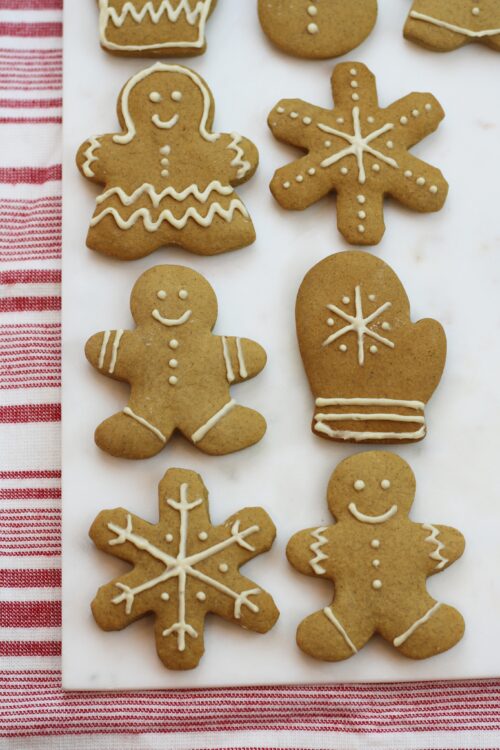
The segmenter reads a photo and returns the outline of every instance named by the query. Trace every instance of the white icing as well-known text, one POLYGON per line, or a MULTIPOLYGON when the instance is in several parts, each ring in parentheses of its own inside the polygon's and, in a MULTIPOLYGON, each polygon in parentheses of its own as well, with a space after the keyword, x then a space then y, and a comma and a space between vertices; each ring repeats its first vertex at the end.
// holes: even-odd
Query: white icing
POLYGON ((390 488, 391 487, 391 483, 390 480, 385 479, 381 481, 381 488, 384 490, 386 490, 390 488))
POLYGON ((316 405, 321 407, 336 406, 349 406, 353 405, 364 406, 392 406, 413 409, 419 411, 425 410, 425 403, 418 401, 410 401, 394 399, 380 398, 351 398, 347 399, 343 398, 317 398, 316 405))
POLYGON ((241 339, 236 337, 236 345, 238 360, 239 374, 242 379, 246 379, 248 376, 248 372, 246 366, 242 344, 241 339))
POLYGON ((391 341, 372 330, 368 328, 369 324, 379 317, 392 306, 390 302, 386 302, 369 315, 365 317, 363 310, 361 294, 361 288, 359 285, 355 287, 355 314, 351 315, 332 304, 328 304, 327 308, 341 317, 348 323, 348 325, 332 334, 323 342, 323 347, 328 346, 340 338, 353 331, 356 333, 358 341, 358 362, 360 366, 364 366, 365 356, 364 344, 366 336, 373 338, 386 346, 390 348, 395 348, 395 344, 391 341))
POLYGON ((428 611, 424 616, 419 619, 404 633, 394 639, 393 644, 397 649, 404 644, 419 627, 427 622, 438 610, 442 605, 438 602, 432 607, 428 611))
POLYGON ((204 106, 201 121, 199 125, 199 132, 203 139, 210 142, 214 142, 220 138, 220 133, 209 133, 207 129, 207 124, 210 112, 212 99, 209 90, 196 73, 189 69, 182 66, 158 62, 153 65, 139 72, 129 80, 123 90, 121 97, 121 108, 125 125, 127 132, 123 134, 118 134, 113 136, 113 142, 120 144, 126 144, 131 142, 136 135, 136 127, 129 110, 129 100, 130 94, 134 87, 141 81, 156 72, 172 72, 187 76, 194 82, 202 94, 204 106))
MULTIPOLYGON (((350 144, 347 148, 337 152, 324 160, 321 164, 322 168, 327 168, 341 160, 349 156, 354 155, 358 164, 358 179, 360 184, 366 183, 366 174, 364 162, 364 155, 369 154, 390 166, 394 168, 399 168, 398 163, 392 158, 373 148, 370 143, 395 127, 393 123, 389 123, 363 137, 360 120, 360 112, 359 107, 354 107, 352 111, 354 135, 349 133, 337 130, 321 123, 318 123, 318 128, 327 133, 332 134, 346 141, 350 144)), ((357 94, 353 94, 353 98, 358 96, 357 94)))
POLYGON ((155 112, 151 119, 152 123, 159 129, 169 130, 173 128, 178 123, 179 119, 179 114, 175 114, 169 120, 163 121, 155 112))
POLYGON ((186 300, 189 296, 189 294, 187 290, 183 289, 181 289, 178 294, 178 297, 182 300, 186 300))
POLYGON ((228 572, 229 568, 229 567, 226 563, 222 563, 218 566, 220 572, 224 573, 228 572))
POLYGON ((311 536, 317 541, 311 544, 309 548, 315 557, 311 559, 309 563, 316 574, 321 575, 326 573, 326 569, 320 564, 323 561, 328 559, 328 555, 324 553, 321 549, 324 545, 328 543, 328 539, 323 535, 327 528, 328 527, 321 527, 311 532, 311 536))
POLYGON ((110 338, 111 332, 108 330, 104 333, 98 361, 98 365, 99 369, 103 369, 106 354, 107 346, 110 338))
POLYGON ((178 5, 174 7, 171 0, 162 0, 157 8, 151 0, 147 0, 142 7, 138 8, 130 1, 125 2, 120 11, 109 6, 109 0, 99 0, 100 15, 99 20, 100 39, 103 46, 108 49, 135 51, 157 49, 184 48, 201 49, 205 44, 205 30, 207 20, 213 0, 196 0, 192 9, 189 0, 180 0, 178 5), (140 25, 147 15, 152 23, 157 24, 161 22, 175 24, 183 14, 189 26, 197 27, 198 34, 196 39, 190 40, 182 40, 142 45, 128 45, 111 42, 107 37, 106 32, 109 22, 118 28, 122 27, 128 17, 140 25))
POLYGON ((169 601, 170 597, 170 595, 166 592, 165 592, 161 594, 161 599, 164 601, 169 601))
POLYGON ((307 30, 308 32, 313 35, 318 33, 319 32, 319 28, 317 24, 313 22, 309 24, 308 23, 307 30))
POLYGON ((374 539, 373 541, 372 539, 370 546, 374 549, 379 549, 380 547, 380 542, 378 539, 374 539))
POLYGON ((447 22, 431 16, 414 11, 409 14, 411 18, 425 22, 471 38, 482 38, 500 35, 500 28, 492 29, 485 29, 476 31, 447 22))
POLYGON ((176 369, 178 366, 178 360, 174 359, 170 359, 169 362, 169 366, 174 369, 176 369))
POLYGON ((235 167, 239 167, 237 174, 237 179, 243 179, 250 170, 252 166, 250 162, 244 159, 244 149, 239 145, 243 139, 243 137, 236 133, 231 133, 232 140, 233 139, 227 148, 232 150, 235 152, 235 156, 231 162, 231 166, 235 167))
POLYGON ((382 587, 382 581, 378 579, 376 579, 372 581, 372 588, 375 590, 380 590, 382 587))
POLYGON ((227 379, 230 384, 234 382, 235 378, 234 371, 232 365, 227 339, 225 336, 221 336, 222 343, 223 353, 226 369, 226 375, 227 379))
POLYGON ((175 350, 178 348, 179 344, 179 342, 175 339, 173 339, 169 341, 169 347, 174 350, 175 350))
POLYGON ((156 103, 160 103, 163 99, 162 95, 159 92, 155 91, 149 94, 149 98, 151 102, 156 103))
POLYGON ((202 440, 208 433, 212 429, 217 425, 219 421, 231 411, 236 405, 236 401, 232 399, 215 414, 191 436, 192 443, 196 444, 202 440))
POLYGON ((223 208, 219 202, 212 203, 207 214, 203 216, 195 207, 189 207, 181 217, 177 218, 169 209, 163 210, 154 221, 150 209, 143 207, 133 212, 130 217, 125 220, 114 207, 108 207, 92 219, 90 223, 93 228, 108 215, 112 216, 119 228, 125 230, 135 225, 140 217, 143 221, 145 231, 154 232, 158 230, 163 222, 169 223, 176 229, 184 229, 191 218, 198 224, 203 227, 211 226, 216 215, 228 223, 232 221, 236 212, 240 212, 245 218, 249 217, 248 211, 240 200, 235 198, 230 203, 229 208, 223 208))
POLYGON ((163 433, 157 428, 145 419, 136 414, 130 407, 126 407, 122 410, 124 414, 130 417, 143 426, 149 430, 154 434, 166 445, 167 439, 163 433))
POLYGON ((354 518, 362 523, 373 524, 381 524, 391 519, 398 511, 398 506, 394 505, 387 511, 383 514, 377 516, 367 515, 359 511, 355 503, 351 502, 348 507, 349 511, 354 518))
POLYGON ((159 290, 157 293, 157 298, 161 300, 165 300, 167 297, 167 292, 164 290, 159 290))
POLYGON ((119 349, 121 341, 124 332, 121 328, 115 332, 115 335, 112 350, 112 356, 108 372, 109 374, 113 374, 115 370, 118 354, 119 349))
POLYGON ((334 614, 331 607, 326 607, 323 611, 328 620, 331 622, 344 639, 346 643, 349 647, 354 655, 358 652, 355 646, 345 630, 337 618, 334 614))
POLYGON ((169 379, 169 383, 172 387, 173 386, 177 385, 178 381, 178 378, 175 376, 170 376, 169 379))
POLYGON ((159 322, 163 325, 168 327, 172 327, 179 326, 184 324, 191 318, 192 312, 191 310, 186 310, 184 314, 177 319, 171 319, 163 317, 160 313, 158 309, 154 309, 151 314, 154 319, 159 322))
POLYGON ((102 145, 99 140, 97 136, 91 136, 89 139, 89 146, 84 152, 85 161, 82 167, 83 172, 86 177, 91 177, 95 176, 95 174, 91 167, 91 164, 96 161, 98 161, 98 157, 93 153, 97 150, 102 147, 102 145))
POLYGON ((201 592, 197 592, 196 597, 198 601, 202 602, 206 601, 206 595, 204 592, 200 591, 201 592))
POLYGON ((198 533, 198 537, 200 541, 206 541, 208 538, 208 533, 204 531, 202 531, 198 533))
POLYGON ((179 91, 173 91, 171 94, 171 99, 176 102, 178 102, 182 101, 183 96, 181 92, 179 91))
POLYGON ((364 481, 359 479, 355 481, 353 486, 356 491, 361 491, 365 489, 366 485, 364 481))
POLYGON ((431 532, 429 536, 425 538, 425 542, 435 545, 435 549, 429 556, 432 560, 437 561, 435 568, 437 570, 441 570, 445 567, 449 560, 441 554, 443 549, 445 549, 445 545, 439 540, 440 530, 431 524, 423 524, 422 528, 427 531, 431 532))

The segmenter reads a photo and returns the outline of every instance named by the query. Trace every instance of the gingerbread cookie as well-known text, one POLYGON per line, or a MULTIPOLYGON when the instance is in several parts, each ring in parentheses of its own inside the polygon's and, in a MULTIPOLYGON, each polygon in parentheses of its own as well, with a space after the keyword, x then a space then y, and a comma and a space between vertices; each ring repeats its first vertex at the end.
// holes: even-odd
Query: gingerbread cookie
POLYGON ((317 59, 333 58, 345 54, 359 45, 371 33, 377 18, 377 0, 293 0, 259 0, 258 7, 260 21, 264 31, 271 41, 286 53, 302 58, 317 59))
POLYGON ((335 594, 332 604, 305 619, 297 630, 297 643, 304 652, 318 659, 329 661, 344 660, 356 654, 377 632, 402 654, 415 660, 430 657, 450 649, 461 639, 464 632, 464 620, 457 610, 432 598, 427 591, 425 579, 446 569, 463 554, 465 542, 461 532, 449 527, 411 521, 408 516, 415 495, 415 478, 408 464, 396 455, 385 452, 367 452, 345 459, 333 473, 328 488, 328 506, 337 523, 299 532, 289 542, 286 553, 290 562, 301 573, 325 578, 335 583, 335 594))
POLYGON ((385 230, 383 207, 384 195, 390 195, 409 208, 421 212, 437 211, 444 205, 449 187, 440 171, 408 152, 410 148, 436 129, 445 114, 435 98, 431 94, 412 93, 385 109, 379 109, 375 78, 365 65, 354 62, 338 64, 333 71, 332 82, 336 105, 333 111, 314 106, 301 100, 281 100, 270 115, 268 122, 275 138, 305 150, 308 154, 276 172, 271 183, 271 191, 281 206, 290 210, 304 210, 331 192, 337 193, 337 221, 339 230, 350 244, 373 245, 381 241, 385 230))
POLYGON ((443 52, 450 51, 472 42, 480 42, 500 52, 500 5, 498 0, 414 0, 403 34, 407 39, 432 50, 443 52))
POLYGON ((98 0, 100 41, 103 48, 113 54, 132 56, 193 56, 201 54, 206 50, 205 30, 208 18, 216 6, 217 0, 98 0))
POLYGON ((296 308, 297 332, 301 354, 314 397, 316 408, 312 423, 313 434, 333 441, 367 443, 403 443, 419 441, 426 436, 425 406, 439 383, 446 359, 446 338, 442 326, 433 319, 421 320, 415 324, 411 321, 409 301, 401 282, 389 266, 380 259, 360 251, 347 251, 330 256, 312 268, 304 279, 298 293, 296 308))
POLYGON ((208 509, 208 493, 199 475, 194 472, 180 469, 169 469, 159 485, 159 523, 151 524, 121 508, 99 513, 90 530, 90 536, 99 549, 126 561, 134 566, 132 571, 120 575, 108 584, 100 588, 92 604, 92 611, 97 624, 106 631, 120 630, 147 614, 154 614, 157 653, 166 667, 178 670, 196 668, 204 652, 203 630, 206 614, 214 613, 249 630, 264 634, 275 624, 279 614, 272 597, 239 573, 240 566, 271 548, 276 534, 275 526, 263 508, 246 508, 236 513, 221 526, 212 526, 208 509))
POLYGON ((206 83, 193 71, 182 66, 157 63, 132 77, 121 92, 118 103, 118 114, 122 133, 92 137, 80 147, 77 157, 78 168, 87 179, 104 186, 103 192, 98 196, 86 243, 91 249, 125 260, 142 257, 165 245, 178 245, 194 253, 211 255, 243 247, 255 241, 255 231, 247 210, 232 187, 251 179, 258 165, 258 152, 253 144, 238 134, 213 133, 214 101, 206 83))
POLYGON ((256 376, 266 365, 266 354, 260 345, 248 339, 212 335, 217 316, 217 300, 213 290, 204 277, 191 269, 179 266, 156 266, 145 272, 136 282, 131 295, 131 312, 137 327, 133 330, 109 330, 93 335, 86 344, 85 353, 90 363, 105 376, 129 383, 131 388, 128 404, 122 411, 103 422, 96 430, 95 441, 101 449, 114 456, 132 459, 144 459, 155 455, 163 449, 176 428, 204 453, 215 455, 227 454, 251 446, 262 438, 266 430, 265 420, 259 413, 237 404, 230 394, 230 386, 256 376))

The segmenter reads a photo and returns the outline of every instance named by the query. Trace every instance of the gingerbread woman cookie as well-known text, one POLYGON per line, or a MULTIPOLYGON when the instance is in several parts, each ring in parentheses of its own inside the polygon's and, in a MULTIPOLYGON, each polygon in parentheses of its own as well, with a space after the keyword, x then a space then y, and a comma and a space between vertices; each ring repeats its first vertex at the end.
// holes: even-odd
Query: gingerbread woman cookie
POLYGON ((99 29, 101 46, 109 52, 119 55, 150 57, 170 55, 179 56, 193 56, 201 54, 206 50, 205 30, 208 18, 216 6, 217 0, 98 0, 99 10, 99 29))
POLYGON ((85 353, 90 363, 105 376, 129 383, 131 388, 128 404, 122 411, 103 422, 96 430, 95 441, 101 449, 114 456, 132 459, 144 459, 160 453, 176 428, 205 454, 222 455, 243 449, 257 443, 267 430, 265 420, 259 413, 237 404, 230 394, 230 386, 256 376, 266 365, 266 354, 260 345, 248 339, 212 335, 217 316, 217 300, 211 287, 204 277, 191 269, 179 266, 156 266, 145 272, 136 282, 131 295, 131 312, 137 327, 133 330, 109 330, 93 335, 86 344, 85 353))
POLYGON ((441 325, 430 318, 415 323, 411 322, 409 301, 401 282, 389 266, 381 260, 365 252, 349 251, 330 256, 312 268, 305 277, 299 290, 296 307, 297 332, 301 354, 314 397, 316 408, 312 423, 313 433, 325 439, 343 442, 374 443, 402 443, 420 441, 426 436, 425 406, 439 383, 446 359, 446 337, 441 325))
POLYGON ((500 5, 498 0, 414 0, 403 34, 407 39, 432 50, 443 52, 454 50, 468 43, 480 42, 500 52, 500 5))
POLYGON ((151 524, 121 508, 99 513, 90 530, 90 536, 98 548, 133 565, 133 569, 100 588, 92 604, 92 611, 97 624, 106 631, 121 630, 145 615, 154 614, 157 653, 164 665, 171 669, 191 669, 197 666, 204 652, 204 623, 207 613, 213 613, 248 630, 264 634, 276 623, 279 613, 271 596, 239 572, 240 566, 271 548, 276 534, 275 526, 263 508, 246 508, 236 513, 221 526, 212 526, 208 509, 208 493, 199 475, 183 469, 170 469, 159 484, 159 523, 151 524))
POLYGON ((375 78, 364 64, 354 62, 338 64, 333 71, 332 88, 335 94, 335 109, 327 110, 296 99, 280 101, 269 116, 268 123, 277 140, 297 146, 308 153, 302 158, 276 171, 271 184, 271 192, 282 207, 289 210, 304 210, 331 192, 337 193, 337 228, 350 244, 371 245, 379 243, 385 231, 383 207, 385 195, 390 195, 407 207, 420 212, 433 212, 441 209, 447 197, 448 185, 440 171, 410 153, 409 149, 435 130, 444 116, 443 108, 431 94, 413 93, 384 109, 379 108, 375 78))
POLYGON ((463 554, 465 543, 461 532, 449 527, 411 521, 408 516, 415 495, 415 478, 408 464, 396 455, 385 452, 367 452, 343 460, 332 475, 328 488, 328 506, 336 521, 335 525, 312 528, 296 534, 288 544, 287 555, 291 564, 303 574, 322 577, 335 582, 335 594, 332 604, 305 619, 297 630, 297 643, 302 650, 315 658, 328 661, 344 660, 356 654, 377 632, 402 654, 413 659, 423 659, 447 651, 460 640, 464 632, 464 620, 457 610, 432 598, 427 591, 425 579, 446 569, 463 554))
POLYGON ((340 56, 357 47, 371 33, 377 18, 377 0, 300 0, 259 0, 258 7, 260 21, 264 31, 271 41, 286 53, 302 58, 323 59, 340 56))
POLYGON ((87 239, 88 248, 125 260, 140 258, 165 245, 178 245, 194 253, 211 255, 243 247, 255 241, 255 231, 247 210, 233 188, 251 179, 258 165, 258 152, 253 144, 238 134, 213 133, 214 104, 212 94, 200 76, 184 66, 157 63, 132 77, 122 90, 118 103, 118 114, 122 133, 92 137, 80 147, 77 157, 78 168, 87 179, 104 186, 103 192, 98 196, 87 239))

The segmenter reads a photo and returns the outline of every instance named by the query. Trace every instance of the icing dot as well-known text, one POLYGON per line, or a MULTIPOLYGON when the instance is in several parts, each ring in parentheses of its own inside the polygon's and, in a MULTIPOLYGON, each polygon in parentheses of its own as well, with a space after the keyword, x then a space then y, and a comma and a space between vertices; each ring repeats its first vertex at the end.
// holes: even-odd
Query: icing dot
POLYGON ((308 116, 305 116, 302 121, 305 125, 310 125, 312 122, 312 118, 308 116))
POLYGON ((376 295, 374 294, 370 294, 368 297, 369 301, 370 301, 374 302, 376 299, 376 295))
POLYGON ((408 123, 408 117, 404 116, 403 115, 400 119, 400 123, 403 125, 409 124, 408 123))
POLYGON ((358 203, 362 205, 366 203, 366 198, 365 196, 360 194, 360 195, 357 196, 357 199, 358 203))
POLYGON ((391 486, 391 484, 390 480, 385 479, 381 481, 381 485, 382 489, 386 490, 390 488, 391 486))
POLYGON ((218 567, 220 572, 225 573, 229 570, 229 566, 225 563, 221 563, 218 567))
POLYGON ((346 305, 350 303, 350 298, 348 296, 344 296, 342 299, 343 304, 347 304, 346 305))
POLYGON ((424 177, 419 177, 416 181, 417 185, 421 186, 425 185, 426 181, 424 177))
POLYGON ((372 562, 372 565, 374 568, 378 568, 380 565, 380 560, 376 559, 375 558, 372 562))
POLYGON ((382 583, 379 579, 375 579, 372 583, 372 586, 374 590, 380 590, 382 587, 382 583))
POLYGON ((326 148, 330 148, 332 146, 332 142, 330 140, 326 140, 324 143, 324 145, 326 148))
POLYGON ((175 359, 170 359, 169 364, 170 367, 174 369, 178 367, 178 361, 175 359))
POLYGON ((182 300, 184 300, 188 298, 189 294, 188 294, 187 290, 181 289, 178 294, 179 298, 182 300))
POLYGON ((298 114, 297 112, 293 111, 289 115, 291 119, 297 119, 299 115, 298 114))
POLYGON ((283 183, 283 188, 288 189, 291 187, 291 183, 288 181, 287 181, 283 183))
POLYGON ((386 144, 389 149, 393 149, 394 147, 394 142, 390 140, 389 139, 386 144))
POLYGON ((149 93, 149 98, 151 102, 158 103, 162 101, 162 97, 160 93, 156 91, 149 93))
POLYGON ((425 106, 425 110, 428 112, 432 110, 432 105, 429 103, 428 102, 425 106))
POLYGON ((206 595, 204 592, 200 591, 201 592, 197 592, 196 597, 200 602, 204 602, 206 599, 206 595))
POLYGON ((429 189, 429 191, 433 194, 437 194, 438 192, 438 187, 434 185, 432 185, 429 189))
POLYGON ((170 597, 170 595, 166 592, 165 592, 161 594, 161 599, 164 601, 169 601, 170 597))
POLYGON ((198 533, 198 536, 199 540, 204 541, 206 541, 208 538, 208 533, 204 531, 202 531, 198 533))
POLYGON ((371 124, 373 124, 375 122, 375 118, 372 116, 370 116, 367 118, 367 122, 371 124))
POLYGON ((178 379, 176 376, 173 376, 169 377, 169 384, 173 386, 174 386, 178 383, 178 379))
POLYGON ((311 34, 316 34, 319 32, 319 28, 317 24, 315 23, 310 23, 307 27, 308 32, 311 34))
POLYGON ((386 322, 383 322, 382 325, 382 329, 386 331, 387 331, 391 330, 391 326, 390 323, 386 322))
POLYGON ((316 16, 318 12, 317 7, 313 5, 310 5, 307 10, 308 14, 311 16, 316 16))
POLYGON ((280 107, 278 107, 276 111, 280 114, 282 114, 286 111, 285 110, 281 105, 280 107))
POLYGON ((339 350, 343 353, 347 352, 348 350, 348 349, 347 345, 343 344, 339 346, 339 350))
POLYGON ((157 292, 157 295, 158 299, 163 300, 165 300, 167 296, 167 292, 163 290, 161 290, 157 292))
POLYGON ((314 176, 316 173, 316 169, 314 168, 310 168, 308 169, 308 173, 310 176, 314 176))
POLYGON ((380 542, 378 539, 374 539, 371 543, 371 547, 374 549, 376 549, 380 548, 380 542))
POLYGON ((353 68, 350 71, 350 75, 355 76, 356 76, 358 72, 357 69, 353 68))
POLYGON ((373 164, 372 166, 372 170, 375 172, 379 173, 381 168, 379 164, 373 164))
POLYGON ((419 110, 415 109, 411 113, 413 117, 417 118, 420 114, 419 110))
POLYGON ((472 14, 475 16, 479 16, 481 11, 479 7, 475 7, 473 8, 472 9, 472 14))
POLYGON ((174 101, 179 102, 182 100, 182 93, 179 91, 173 91, 171 95, 171 99, 174 101))
POLYGON ((411 170, 407 170, 404 172, 404 176, 407 178, 411 178, 413 176, 413 172, 411 170))
POLYGON ((372 354, 376 354, 378 351, 378 347, 376 345, 372 345, 370 348, 370 353, 372 354))
POLYGON ((160 153, 165 155, 169 155, 171 151, 171 147, 168 145, 166 145, 160 148, 160 153))
POLYGON ((359 85, 357 81, 351 81, 351 84, 350 84, 352 88, 358 88, 359 85))
POLYGON ((304 177, 301 175, 297 175, 296 178, 295 178, 298 183, 302 183, 304 181, 304 177))
POLYGON ((366 486, 364 481, 359 479, 355 481, 353 486, 356 491, 360 491, 364 490, 366 486))
POLYGON ((353 101, 359 101, 360 97, 359 94, 355 93, 353 93, 351 97, 353 101))
POLYGON ((170 533, 169 533, 165 536, 165 540, 170 543, 171 542, 173 541, 173 535, 170 533))
POLYGON ((172 339, 169 343, 169 347, 174 350, 178 348, 179 344, 177 340, 176 339, 172 339))
POLYGON ((365 226, 361 224, 359 225, 358 226, 358 232, 362 234, 365 233, 365 226))
POLYGON ((328 318, 327 323, 328 326, 333 327, 335 322, 333 318, 328 318))
POLYGON ((339 117, 335 119, 338 124, 344 124, 345 122, 344 118, 342 117, 339 117))
POLYGON ((358 212, 358 217, 363 220, 366 219, 366 212, 362 210, 358 212))
POLYGON ((161 176, 164 177, 168 177, 169 175, 168 169, 167 171, 166 169, 161 171, 161 176))
POLYGON ((348 168, 344 167, 343 166, 340 170, 341 174, 345 176, 346 175, 348 174, 348 168))
POLYGON ((164 166, 168 167, 169 165, 169 159, 167 158, 162 158, 161 160, 161 164, 164 166))

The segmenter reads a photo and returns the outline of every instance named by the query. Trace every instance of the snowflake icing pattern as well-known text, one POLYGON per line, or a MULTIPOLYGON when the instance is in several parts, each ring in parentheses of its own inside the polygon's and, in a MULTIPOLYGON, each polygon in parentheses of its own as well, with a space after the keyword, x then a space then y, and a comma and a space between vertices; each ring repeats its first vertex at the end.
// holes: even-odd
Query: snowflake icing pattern
POLYGON ((384 195, 390 195, 408 207, 421 212, 437 211, 444 205, 449 187, 440 171, 409 153, 409 149, 436 129, 445 114, 433 95, 412 93, 385 109, 379 108, 375 78, 365 65, 358 63, 341 63, 335 67, 332 78, 336 107, 332 110, 327 110, 299 100, 281 100, 269 116, 269 125, 275 137, 307 151, 307 155, 276 172, 271 184, 273 195, 285 209, 304 210, 331 192, 337 192, 338 229, 351 244, 370 245, 379 243, 385 231, 383 209, 384 195))
POLYGON ((237 622, 248 629, 264 632, 274 625, 278 613, 270 596, 241 576, 238 569, 241 564, 270 548, 275 535, 274 526, 265 512, 260 508, 244 509, 219 527, 211 527, 208 514, 206 489, 197 474, 181 470, 169 470, 160 484, 160 522, 154 527, 122 509, 102 513, 95 521, 90 533, 97 546, 134 564, 134 570, 100 589, 93 603, 93 611, 98 623, 106 629, 120 629, 152 610, 156 615, 158 626, 156 634, 159 657, 171 668, 191 668, 197 665, 203 653, 203 623, 206 613, 210 611, 237 622), (172 498, 174 488, 179 499, 172 498))

